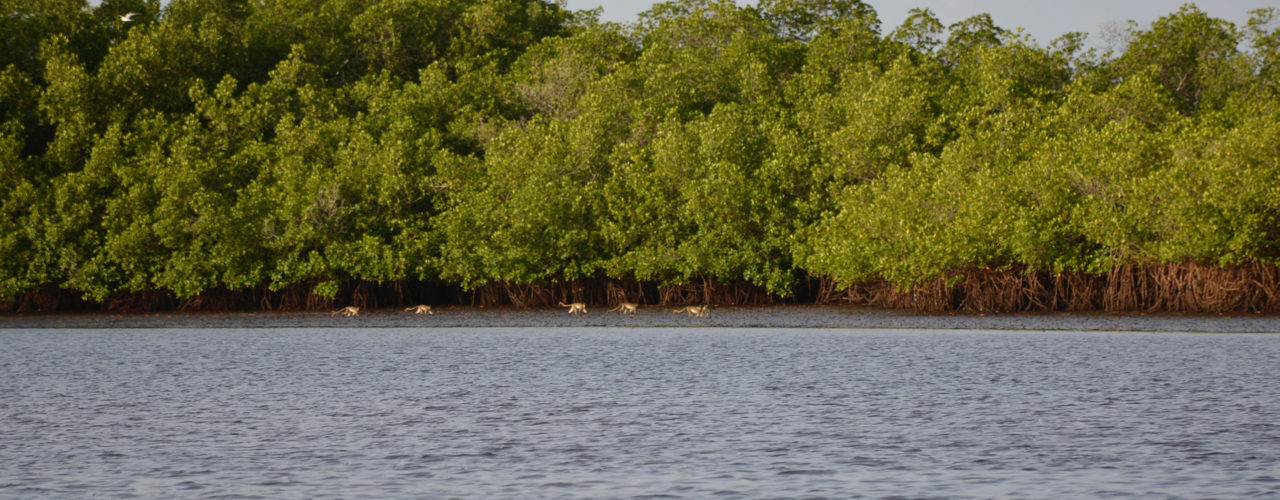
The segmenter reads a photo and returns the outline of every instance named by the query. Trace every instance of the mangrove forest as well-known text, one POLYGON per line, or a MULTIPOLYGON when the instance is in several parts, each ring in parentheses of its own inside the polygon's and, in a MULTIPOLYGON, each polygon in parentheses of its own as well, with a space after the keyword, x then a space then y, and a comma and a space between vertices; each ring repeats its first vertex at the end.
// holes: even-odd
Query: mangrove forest
POLYGON ((616 24, 542 0, 106 0, 0 0, 0 311, 205 309, 274 310, 401 306, 415 303, 538 306, 565 302, 662 304, 844 303, 927 311, 1091 311, 1280 312, 1280 8, 1254 9, 1242 25, 1215 18, 1189 3, 1145 26, 1132 22, 1099 40, 1074 32, 1043 42, 980 13, 951 25, 918 8, 899 26, 883 26, 872 8, 859 0, 761 0, 751 7, 724 0, 678 0, 655 4, 632 23, 616 24))

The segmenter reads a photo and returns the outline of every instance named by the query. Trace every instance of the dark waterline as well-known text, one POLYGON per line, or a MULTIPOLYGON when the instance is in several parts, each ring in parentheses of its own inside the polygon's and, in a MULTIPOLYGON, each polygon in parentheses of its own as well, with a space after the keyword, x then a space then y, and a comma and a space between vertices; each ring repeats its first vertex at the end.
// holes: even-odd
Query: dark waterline
POLYGON ((1092 497, 1118 495, 1197 497, 1274 496, 1280 494, 1280 336, 1038 332, 676 328, 372 328, 0 330, 0 483, 0 498, 132 497, 347 498, 354 497, 585 498, 682 497, 1092 497))

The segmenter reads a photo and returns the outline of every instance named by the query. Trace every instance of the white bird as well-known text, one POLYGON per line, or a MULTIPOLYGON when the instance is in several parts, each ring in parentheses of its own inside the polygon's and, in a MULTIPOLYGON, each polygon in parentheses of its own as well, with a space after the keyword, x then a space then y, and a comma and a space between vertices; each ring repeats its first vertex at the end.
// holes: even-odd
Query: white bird
POLYGON ((123 22, 128 22, 132 21, 134 16, 138 15, 140 13, 135 12, 131 12, 124 15, 120 16, 120 20, 123 22))

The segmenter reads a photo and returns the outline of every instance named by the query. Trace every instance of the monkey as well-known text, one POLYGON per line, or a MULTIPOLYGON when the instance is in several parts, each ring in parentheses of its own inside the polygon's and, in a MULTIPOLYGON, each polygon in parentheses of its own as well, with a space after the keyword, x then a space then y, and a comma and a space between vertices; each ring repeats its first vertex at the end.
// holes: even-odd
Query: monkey
POLYGON ((350 317, 359 315, 359 307, 353 306, 348 306, 341 309, 334 311, 331 316, 339 314, 343 314, 345 316, 350 317))
POLYGON ((586 304, 582 302, 575 302, 568 304, 562 302, 558 302, 560 307, 568 307, 569 309, 568 314, 587 314, 586 304))
POLYGON ((687 312, 690 317, 697 317, 701 318, 709 316, 709 306, 703 306, 687 306, 683 308, 672 311, 674 313, 678 313, 687 312))
POLYGON ((620 302, 616 308, 608 310, 608 312, 612 312, 617 311, 621 314, 628 314, 633 315, 637 314, 638 308, 638 304, 634 303, 626 302, 620 302))
POLYGON ((433 315, 434 313, 430 305, 420 305, 422 304, 411 307, 405 308, 404 312, 412 312, 419 315, 424 314, 433 315))

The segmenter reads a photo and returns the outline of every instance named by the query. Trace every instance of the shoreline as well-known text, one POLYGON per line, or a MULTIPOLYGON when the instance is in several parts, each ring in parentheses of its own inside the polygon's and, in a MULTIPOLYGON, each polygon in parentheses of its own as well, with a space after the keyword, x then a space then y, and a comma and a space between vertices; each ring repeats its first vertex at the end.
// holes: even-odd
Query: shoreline
POLYGON ((364 310, 356 317, 333 316, 330 312, 257 312, 57 313, 0 314, 0 329, 122 329, 167 328, 189 329, 218 328, 553 328, 574 327, 597 328, 776 328, 964 330, 1230 333, 1280 333, 1280 316, 1255 314, 1219 315, 1108 313, 927 314, 849 306, 786 305, 713 308, 709 318, 694 318, 671 312, 675 307, 643 306, 635 316, 605 312, 605 308, 589 308, 586 315, 569 315, 564 308, 542 308, 447 306, 438 307, 435 315, 415 315, 396 308, 364 310))

